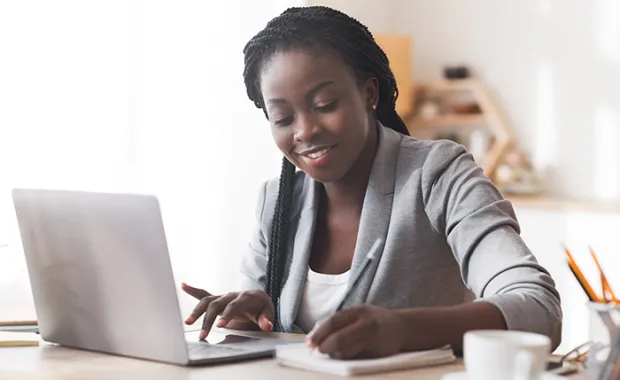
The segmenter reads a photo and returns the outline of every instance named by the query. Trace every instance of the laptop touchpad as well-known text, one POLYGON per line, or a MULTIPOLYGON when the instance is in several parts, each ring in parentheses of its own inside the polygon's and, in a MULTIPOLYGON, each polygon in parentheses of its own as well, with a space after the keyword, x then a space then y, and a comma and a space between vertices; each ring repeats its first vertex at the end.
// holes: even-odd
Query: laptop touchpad
POLYGON ((243 343, 257 341, 261 338, 235 334, 216 332, 211 332, 207 338, 205 342, 213 345, 218 344, 226 344, 243 343))

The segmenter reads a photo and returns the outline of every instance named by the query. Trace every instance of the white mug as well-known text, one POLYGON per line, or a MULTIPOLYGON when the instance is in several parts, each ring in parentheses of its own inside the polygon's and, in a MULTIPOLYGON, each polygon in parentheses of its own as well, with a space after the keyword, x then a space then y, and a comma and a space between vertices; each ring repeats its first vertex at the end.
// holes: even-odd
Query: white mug
POLYGON ((545 370, 551 347, 551 342, 549 337, 540 334, 516 331, 492 330, 468 331, 464 337, 463 356, 468 379, 477 380, 496 380, 500 379, 513 380, 538 380, 545 370))

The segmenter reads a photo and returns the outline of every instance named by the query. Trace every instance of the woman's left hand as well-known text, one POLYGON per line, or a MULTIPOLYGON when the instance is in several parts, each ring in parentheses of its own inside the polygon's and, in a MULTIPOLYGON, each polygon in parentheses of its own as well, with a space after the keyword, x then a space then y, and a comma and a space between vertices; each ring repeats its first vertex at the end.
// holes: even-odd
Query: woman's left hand
POLYGON ((402 350, 405 336, 404 323, 399 315, 393 310, 366 305, 340 311, 316 328, 307 339, 309 345, 332 358, 343 359, 381 357, 397 353, 402 350))

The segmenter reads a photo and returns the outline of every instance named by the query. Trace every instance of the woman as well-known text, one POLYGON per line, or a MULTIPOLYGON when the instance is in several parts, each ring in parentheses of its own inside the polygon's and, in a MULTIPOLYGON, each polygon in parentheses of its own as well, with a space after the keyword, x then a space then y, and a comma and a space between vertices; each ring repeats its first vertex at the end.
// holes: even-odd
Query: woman
POLYGON ((218 296, 183 284, 183 289, 201 301, 185 323, 192 324, 205 313, 201 338, 205 337, 219 314, 218 327, 271 330, 308 333, 322 317, 328 319, 307 337, 309 345, 335 358, 382 356, 402 351, 435 348, 449 343, 459 353, 464 332, 474 329, 508 329, 534 331, 551 337, 555 349, 561 340, 561 312, 559 296, 547 271, 539 265, 519 235, 519 226, 510 203, 504 199, 462 146, 448 141, 419 141, 411 138, 394 108, 398 92, 387 58, 364 25, 342 13, 325 7, 291 8, 273 20, 246 44, 244 77, 248 96, 268 118, 275 143, 284 156, 280 178, 265 183, 257 208, 258 226, 242 265, 245 280, 244 290, 218 296), (342 310, 333 314, 375 241, 382 241, 375 260, 367 267, 342 310), (465 302, 466 291, 474 292, 477 302, 465 302))

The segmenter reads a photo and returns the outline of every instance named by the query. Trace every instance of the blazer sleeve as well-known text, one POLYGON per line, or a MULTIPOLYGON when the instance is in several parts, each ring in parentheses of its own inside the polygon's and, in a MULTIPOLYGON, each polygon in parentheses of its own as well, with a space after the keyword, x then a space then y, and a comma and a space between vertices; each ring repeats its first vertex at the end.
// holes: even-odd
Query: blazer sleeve
POLYGON ((511 203, 504 199, 493 183, 489 180, 464 147, 453 142, 441 141, 432 148, 423 166, 422 182, 425 210, 435 230, 445 237, 460 267, 462 278, 480 301, 490 302, 498 308, 503 315, 509 329, 535 332, 550 336, 554 350, 559 345, 561 338, 562 315, 560 297, 552 277, 538 262, 520 236, 520 228, 511 203))
POLYGON ((242 258, 240 270, 241 274, 240 285, 240 290, 264 290, 266 282, 266 277, 267 257, 268 251, 266 238, 264 232, 264 219, 268 182, 265 182, 260 189, 255 211, 256 224, 248 245, 247 249, 242 258))

